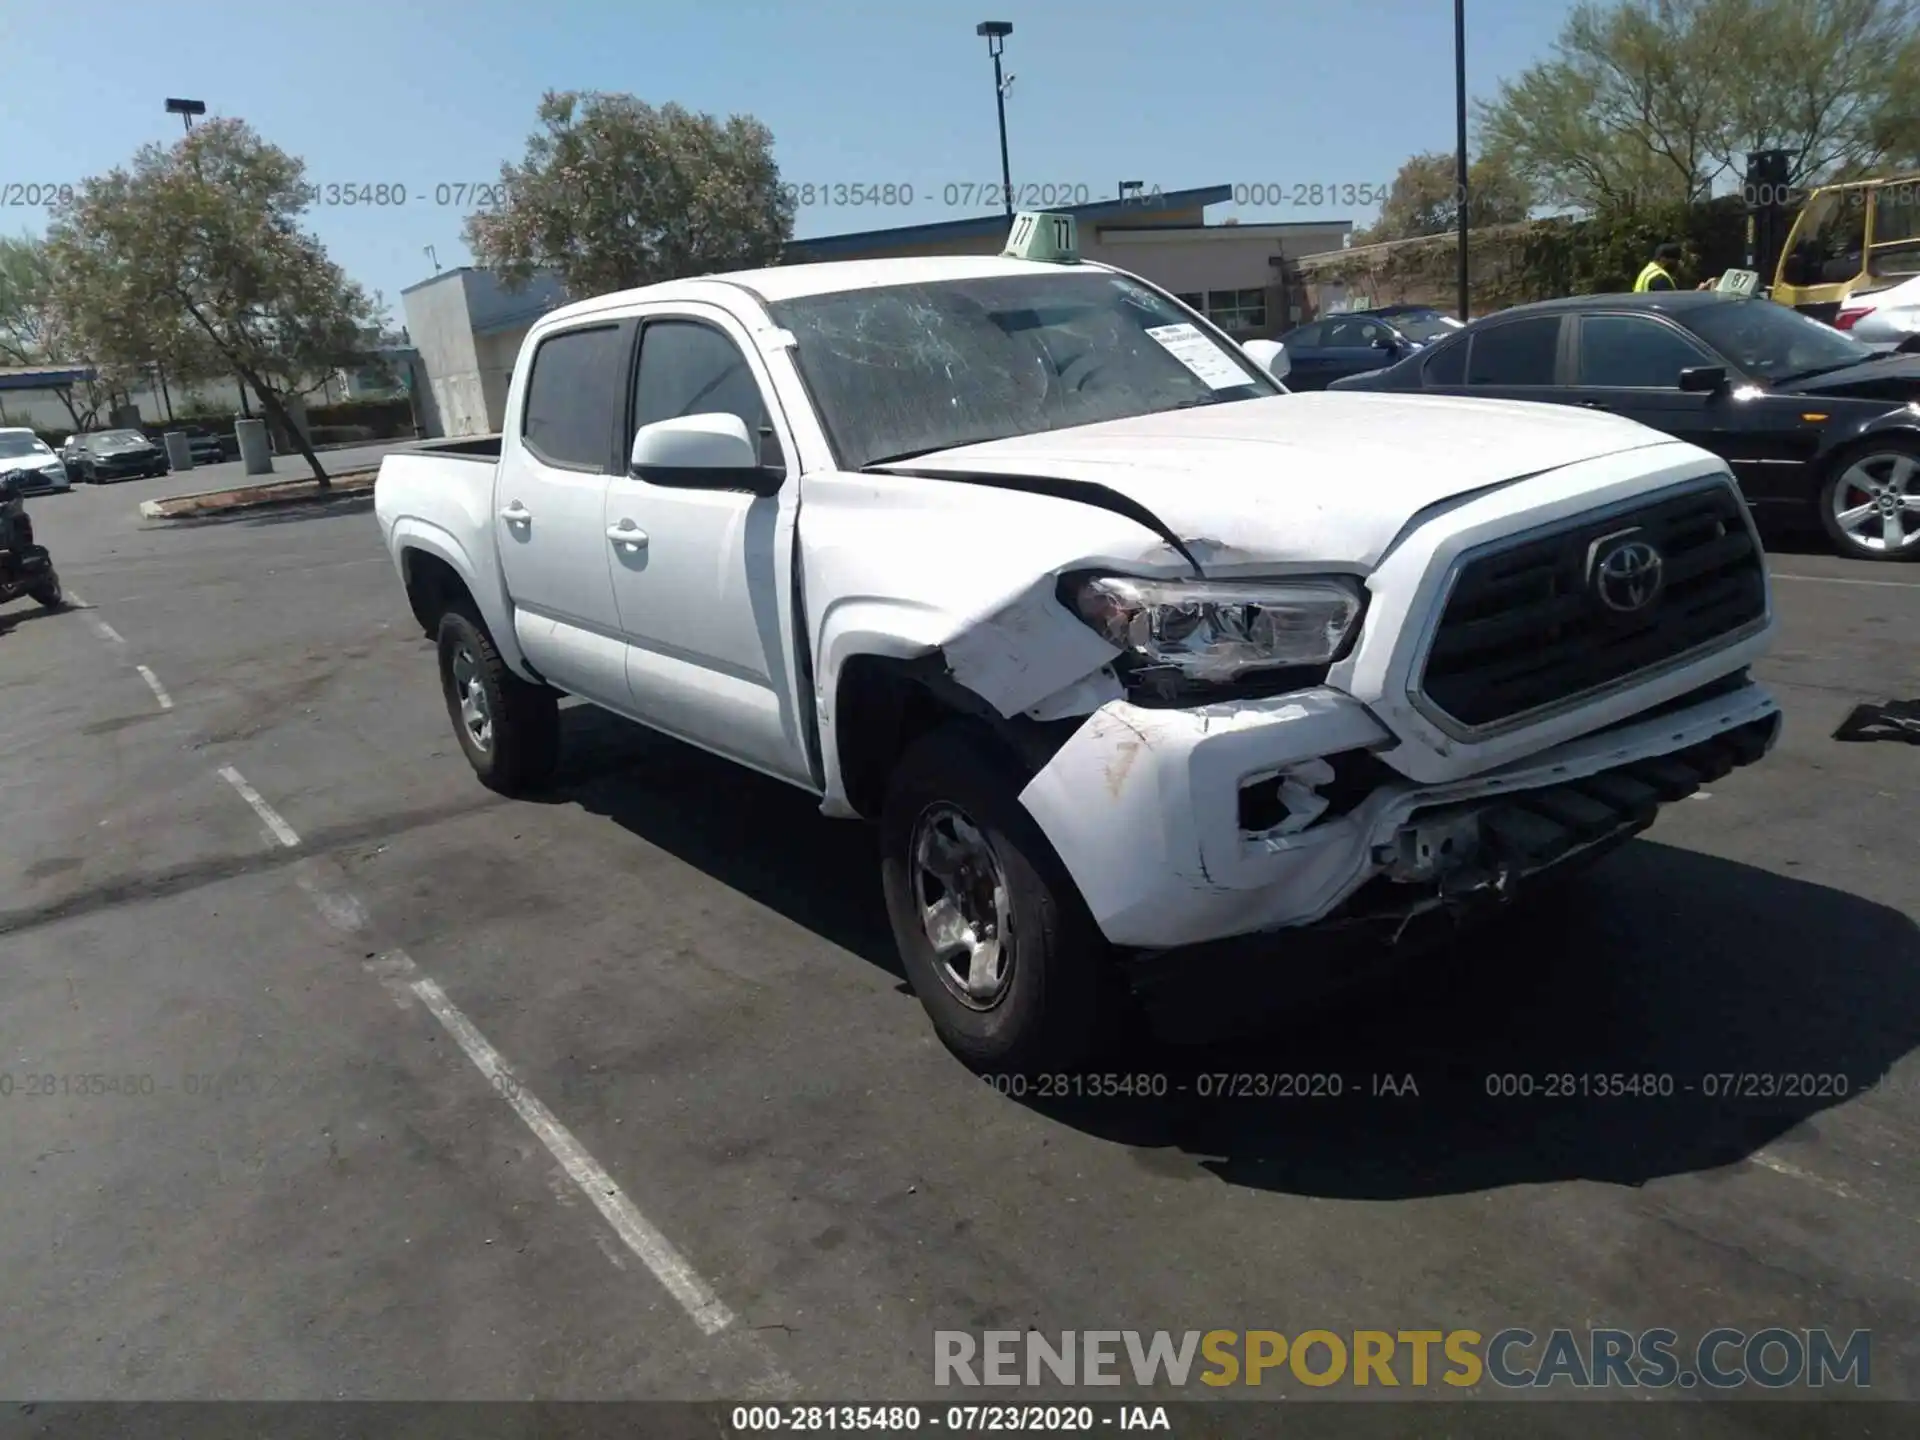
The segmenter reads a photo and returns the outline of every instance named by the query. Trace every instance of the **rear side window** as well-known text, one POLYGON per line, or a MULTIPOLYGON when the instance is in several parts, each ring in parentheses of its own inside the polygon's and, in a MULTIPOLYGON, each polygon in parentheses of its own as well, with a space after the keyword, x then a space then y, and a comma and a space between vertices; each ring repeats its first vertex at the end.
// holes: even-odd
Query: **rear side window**
POLYGON ((527 388, 521 435, 526 448, 545 463, 572 469, 606 471, 622 408, 627 356, 619 325, 606 325, 551 334, 542 340, 534 356, 527 388))
POLYGON ((1458 386, 1464 383, 1468 344, 1465 340, 1440 347, 1422 366, 1422 382, 1428 386, 1458 386))
POLYGON ((1467 382, 1471 386, 1544 386, 1553 384, 1561 320, 1556 315, 1517 320, 1488 328, 1472 336, 1467 382))

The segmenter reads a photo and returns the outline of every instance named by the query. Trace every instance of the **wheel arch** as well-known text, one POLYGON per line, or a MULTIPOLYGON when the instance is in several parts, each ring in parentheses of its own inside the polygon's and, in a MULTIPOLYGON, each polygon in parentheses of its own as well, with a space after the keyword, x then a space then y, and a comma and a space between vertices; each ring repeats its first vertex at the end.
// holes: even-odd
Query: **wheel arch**
POLYGON ((844 803, 844 814, 871 819, 879 815, 890 777, 906 750, 923 736, 947 725, 959 725, 983 739, 1029 777, 1038 772, 1084 721, 1084 716, 1042 723, 1023 716, 1006 717, 951 676, 943 655, 936 651, 909 657, 877 652, 859 652, 841 659, 834 681, 830 746, 826 747, 830 797, 844 803))
POLYGON ((455 536, 441 527, 408 516, 395 522, 389 539, 414 617, 430 637, 447 603, 463 596, 468 599, 505 663, 519 677, 538 682, 541 678, 526 662, 513 627, 511 601, 496 577, 492 579, 455 536))

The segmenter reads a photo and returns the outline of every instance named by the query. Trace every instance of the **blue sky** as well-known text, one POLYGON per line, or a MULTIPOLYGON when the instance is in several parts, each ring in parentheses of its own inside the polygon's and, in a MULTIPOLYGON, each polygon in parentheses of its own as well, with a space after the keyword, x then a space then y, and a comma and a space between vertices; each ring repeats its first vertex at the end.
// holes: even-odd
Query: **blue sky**
MULTIPOLYGON (((1014 184, 1050 183, 1106 198, 1124 178, 1168 190, 1208 184, 1384 186, 1409 153, 1453 146, 1452 7, 1448 0, 1201 0, 1179 5, 1132 0, 796 1, 684 0, 476 0, 428 6, 404 0, 342 0, 287 6, 230 0, 133 5, 120 0, 0 5, 0 51, 9 62, 0 126, 0 230, 40 233, 47 212, 18 203, 20 186, 68 183, 125 162, 141 144, 176 137, 182 122, 162 110, 168 94, 204 99, 211 113, 244 117, 273 142, 306 159, 312 183, 405 187, 407 204, 374 209, 315 208, 307 220, 348 272, 397 308, 400 289, 433 273, 424 246, 446 267, 466 262, 460 205, 435 203, 443 187, 495 180, 501 160, 520 158, 543 89, 606 89, 720 114, 750 112, 771 126, 784 178, 793 183, 891 183, 914 190, 913 205, 801 209, 800 237, 950 218, 992 207, 947 208, 947 187, 998 182, 999 165, 990 60, 975 22, 1010 20, 1008 125, 1014 184)), ((1468 0, 1469 90, 1479 97, 1548 51, 1568 6, 1555 0, 1468 0)), ((1213 219, 1370 219, 1373 206, 1215 207, 1213 219)))

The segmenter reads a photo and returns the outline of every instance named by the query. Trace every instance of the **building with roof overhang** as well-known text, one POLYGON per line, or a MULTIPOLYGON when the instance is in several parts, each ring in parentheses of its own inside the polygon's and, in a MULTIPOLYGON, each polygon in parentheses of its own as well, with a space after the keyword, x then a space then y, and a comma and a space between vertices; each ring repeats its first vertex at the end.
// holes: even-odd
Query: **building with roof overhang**
MULTIPOLYGON (((1057 207, 1076 218, 1082 257, 1134 273, 1171 292, 1239 338, 1272 338, 1305 318, 1303 298, 1287 261, 1345 248, 1354 225, 1346 220, 1267 223, 1206 222, 1207 208, 1232 201, 1232 186, 1217 185, 1057 207)), ((1005 243, 1009 223, 1002 213, 956 220, 790 241, 784 258, 789 263, 928 255, 996 254, 1005 243)))
MULTIPOLYGON (((1345 248, 1354 225, 1346 220, 1270 223, 1206 222, 1207 208, 1232 201, 1232 186, 1218 185, 1166 192, 1153 192, 1059 208, 1077 218, 1081 255, 1131 272, 1173 293, 1239 338, 1274 337, 1305 318, 1306 299, 1289 265, 1293 259, 1345 248)), ((406 324, 427 382, 415 393, 422 429, 429 435, 463 436, 496 433, 504 422, 507 389, 520 344, 539 317, 568 300, 557 276, 539 273, 520 291, 509 291, 493 272, 467 265, 442 272, 401 292, 406 324)), ((920 256, 997 254, 1007 241, 1006 215, 990 213, 956 220, 791 240, 783 250, 782 264, 920 256)))

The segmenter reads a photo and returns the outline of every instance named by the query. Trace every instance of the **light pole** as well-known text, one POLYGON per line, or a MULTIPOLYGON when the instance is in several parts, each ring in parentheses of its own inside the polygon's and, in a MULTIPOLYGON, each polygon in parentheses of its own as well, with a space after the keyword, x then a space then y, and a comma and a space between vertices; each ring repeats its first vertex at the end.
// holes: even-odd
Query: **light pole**
POLYGON ((177 98, 167 98, 165 102, 166 112, 182 115, 187 132, 191 132, 194 115, 205 115, 207 107, 203 101, 177 98))
POLYGON ((1465 52, 1464 0, 1454 0, 1457 146, 1456 153, 1456 186, 1458 241, 1457 299, 1459 320, 1464 324, 1469 318, 1469 186, 1465 52))
POLYGON ((1005 38, 1014 28, 1010 22, 988 21, 976 25, 976 34, 987 39, 994 67, 1000 148, 1003 178, 1003 197, 1005 212, 1010 220, 1014 211, 1011 198, 1011 187, 1004 99, 1006 87, 1002 72, 1002 52, 1005 38))

